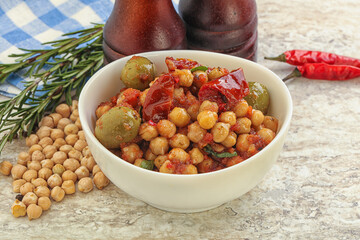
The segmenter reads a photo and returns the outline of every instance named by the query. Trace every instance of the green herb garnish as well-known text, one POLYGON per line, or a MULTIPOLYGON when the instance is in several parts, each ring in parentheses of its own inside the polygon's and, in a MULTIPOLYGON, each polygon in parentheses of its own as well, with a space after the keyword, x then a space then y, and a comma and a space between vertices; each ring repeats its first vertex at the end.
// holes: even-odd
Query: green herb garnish
POLYGON ((210 145, 207 145, 202 149, 206 152, 218 158, 225 158, 237 156, 237 153, 235 152, 231 153, 227 152, 218 153, 213 150, 210 145))
POLYGON ((208 70, 208 67, 204 66, 198 66, 196 67, 195 67, 190 70, 192 73, 196 71, 204 71, 208 70))
POLYGON ((154 166, 154 162, 151 160, 143 160, 140 165, 140 167, 145 169, 152 170, 153 170, 154 166))

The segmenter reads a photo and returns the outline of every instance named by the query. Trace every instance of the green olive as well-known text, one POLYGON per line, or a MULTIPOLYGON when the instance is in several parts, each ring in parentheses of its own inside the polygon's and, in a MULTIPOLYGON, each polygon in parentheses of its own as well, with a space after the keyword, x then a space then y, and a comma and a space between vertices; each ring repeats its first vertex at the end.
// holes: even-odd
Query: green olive
POLYGON ((139 129, 141 121, 139 114, 134 110, 130 108, 126 107, 113 107, 99 118, 96 122, 95 131, 95 135, 100 142, 107 148, 119 148, 121 143, 128 142, 134 139, 138 134, 139 129))
POLYGON ((142 91, 149 87, 149 83, 154 80, 155 76, 155 67, 153 63, 148 59, 144 57, 138 56, 133 56, 132 58, 128 60, 121 72, 121 74, 120 78, 125 85, 126 87, 131 88, 137 89, 142 91))
POLYGON ((264 115, 265 114, 267 113, 270 101, 270 97, 267 89, 266 86, 260 83, 256 82, 249 82, 249 87, 250 93, 246 96, 244 98, 248 103, 251 106, 255 109, 262 111, 264 115))

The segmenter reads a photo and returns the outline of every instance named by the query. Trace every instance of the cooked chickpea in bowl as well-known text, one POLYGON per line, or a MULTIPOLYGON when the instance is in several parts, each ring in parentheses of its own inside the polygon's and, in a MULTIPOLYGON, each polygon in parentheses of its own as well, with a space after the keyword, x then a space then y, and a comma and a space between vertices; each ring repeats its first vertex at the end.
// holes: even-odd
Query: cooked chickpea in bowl
POLYGON ((278 119, 274 116, 267 115, 267 110, 270 103, 270 97, 265 85, 255 82, 248 83, 240 66, 234 70, 218 67, 205 66, 192 59, 167 57, 164 60, 169 71, 154 77, 154 71, 156 67, 149 59, 139 56, 133 56, 121 70, 137 80, 133 84, 121 74, 121 80, 129 87, 120 89, 118 93, 107 101, 99 103, 95 112, 97 118, 95 128, 95 136, 106 147, 110 149, 120 149, 119 157, 124 160, 139 167, 163 173, 178 174, 194 174, 211 172, 229 167, 244 161, 260 151, 273 140, 278 129, 278 119), (151 82, 142 81, 141 88, 138 87, 140 79, 133 76, 141 76, 146 79, 155 79, 151 82), (144 69, 152 69, 144 77, 144 69))
MULTIPOLYGON (((254 188, 264 177, 274 164, 282 149, 290 124, 292 113, 292 100, 288 89, 279 77, 268 69, 254 62, 228 55, 202 51, 186 50, 171 50, 136 54, 149 59, 154 68, 149 66, 150 72, 143 69, 142 76, 127 72, 126 76, 134 76, 139 81, 146 80, 139 91, 129 80, 125 85, 121 79, 123 69, 132 56, 124 57, 105 66, 93 75, 82 89, 79 100, 79 116, 86 141, 97 165, 110 181, 126 193, 155 207, 165 210, 179 212, 197 212, 210 209, 237 198, 254 188), (97 138, 96 129, 113 120, 116 122, 115 129, 97 138), (225 79, 231 86, 228 92, 219 79, 225 79), (256 106, 251 102, 258 99, 270 100, 256 106), (177 64, 177 59, 194 59, 188 62, 184 61, 182 67, 177 64), (263 95, 263 86, 267 89, 269 95, 263 95), (122 134, 110 140, 105 137, 117 136, 116 132, 122 134), (104 118, 107 113, 115 114, 104 118)), ((133 61, 130 66, 137 66, 133 61)))

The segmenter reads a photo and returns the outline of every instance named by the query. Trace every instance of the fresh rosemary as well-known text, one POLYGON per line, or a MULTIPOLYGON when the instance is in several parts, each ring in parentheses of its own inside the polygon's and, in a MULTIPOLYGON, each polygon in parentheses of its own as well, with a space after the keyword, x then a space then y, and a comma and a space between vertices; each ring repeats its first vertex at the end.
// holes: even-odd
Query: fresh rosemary
POLYGON ((25 53, 17 54, 13 54, 8 57, 16 58, 15 63, 9 64, 0 64, 0 84, 4 82, 11 74, 24 69, 26 71, 22 76, 30 79, 25 82, 25 89, 13 98, 6 100, 0 102, 0 136, 2 135, 0 142, 0 154, 6 143, 11 141, 18 136, 28 136, 32 131, 36 129, 38 123, 47 112, 52 112, 56 106, 64 97, 66 102, 70 105, 73 97, 78 97, 82 88, 89 76, 102 67, 103 63, 102 40, 103 24, 95 24, 90 28, 65 34, 63 39, 45 43, 50 48, 33 50, 25 49, 20 49, 25 53))

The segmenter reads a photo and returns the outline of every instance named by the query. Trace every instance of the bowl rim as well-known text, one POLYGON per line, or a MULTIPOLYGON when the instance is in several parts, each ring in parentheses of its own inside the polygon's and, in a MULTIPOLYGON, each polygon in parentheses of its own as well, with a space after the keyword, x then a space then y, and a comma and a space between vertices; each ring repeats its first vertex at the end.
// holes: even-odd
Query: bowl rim
POLYGON ((198 179, 211 177, 217 175, 227 174, 239 168, 245 167, 246 165, 250 164, 258 158, 270 151, 271 146, 276 144, 280 139, 280 137, 286 134, 293 114, 293 105, 291 96, 289 90, 286 85, 281 79, 281 78, 272 71, 264 66, 258 63, 239 57, 220 53, 198 50, 163 50, 159 51, 153 51, 134 54, 118 59, 104 66, 89 78, 82 90, 79 97, 79 115, 83 131, 90 134, 87 134, 91 141, 96 143, 101 150, 115 158, 120 164, 124 164, 125 167, 129 167, 140 174, 146 174, 155 177, 164 177, 174 179, 179 178, 184 179, 198 179), (83 98, 83 93, 87 91, 98 76, 112 66, 129 59, 133 56, 139 56, 150 57, 154 55, 166 55, 171 56, 172 53, 196 54, 205 55, 213 55, 233 59, 237 61, 240 60, 259 68, 268 73, 278 80, 283 89, 288 100, 288 106, 287 113, 284 118, 284 121, 280 129, 273 140, 263 149, 249 158, 235 165, 222 169, 210 172, 198 174, 171 174, 158 172, 138 167, 122 159, 113 153, 101 144, 95 136, 89 125, 85 119, 80 117, 85 115, 85 110, 81 108, 84 97, 83 98))

